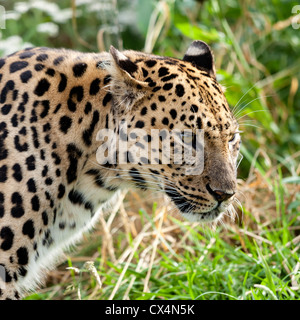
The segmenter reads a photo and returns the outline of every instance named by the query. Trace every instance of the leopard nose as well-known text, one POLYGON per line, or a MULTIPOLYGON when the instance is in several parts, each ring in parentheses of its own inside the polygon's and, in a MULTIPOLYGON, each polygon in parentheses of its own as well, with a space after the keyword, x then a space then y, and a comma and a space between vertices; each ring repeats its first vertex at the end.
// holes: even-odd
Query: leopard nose
POLYGON ((208 183, 206 186, 206 188, 210 194, 214 197, 214 199, 218 201, 218 202, 222 202, 229 199, 230 198, 235 194, 235 192, 231 192, 229 193, 222 190, 218 190, 218 189, 213 190, 209 185, 208 183))

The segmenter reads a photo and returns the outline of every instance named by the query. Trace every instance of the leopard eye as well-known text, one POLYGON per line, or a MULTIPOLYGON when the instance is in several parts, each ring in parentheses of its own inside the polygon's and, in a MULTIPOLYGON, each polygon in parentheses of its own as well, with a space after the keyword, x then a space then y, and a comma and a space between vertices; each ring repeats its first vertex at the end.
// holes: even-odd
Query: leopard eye
POLYGON ((229 143, 233 143, 237 140, 239 136, 239 132, 236 132, 229 141, 229 143))

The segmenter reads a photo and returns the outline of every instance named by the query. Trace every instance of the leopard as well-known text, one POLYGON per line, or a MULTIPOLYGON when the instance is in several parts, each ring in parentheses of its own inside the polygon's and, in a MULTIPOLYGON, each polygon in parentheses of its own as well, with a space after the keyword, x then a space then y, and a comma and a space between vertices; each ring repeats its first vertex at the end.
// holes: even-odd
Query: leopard
POLYGON ((23 49, 0 59, 0 300, 19 300, 43 284, 48 271, 54 268, 65 250, 79 241, 84 233, 92 229, 104 212, 109 212, 119 200, 123 191, 133 188, 142 191, 155 189, 163 193, 184 219, 201 222, 220 220, 231 205, 237 190, 237 161, 241 142, 239 126, 225 97, 225 89, 217 80, 214 58, 211 48, 202 40, 195 40, 188 47, 182 58, 176 58, 129 50, 121 51, 112 46, 107 52, 93 53, 61 48, 36 47, 23 49), (171 130, 177 132, 169 140, 170 157, 164 162, 165 150, 162 146, 171 130), (186 144, 190 154, 187 160, 175 161, 183 152, 186 144), (197 160, 199 156, 202 166, 198 173, 189 170, 197 160), (159 131, 157 147, 152 147, 154 129, 159 131), (118 140, 127 143, 127 149, 120 144, 116 147, 118 140), (188 142, 175 143, 175 137, 188 142), (196 140, 196 132, 200 132, 201 139, 196 140), (134 146, 139 148, 137 153, 132 152, 134 146), (194 156, 198 146, 201 151, 194 156), (140 130, 143 134, 137 134, 134 130, 140 130))

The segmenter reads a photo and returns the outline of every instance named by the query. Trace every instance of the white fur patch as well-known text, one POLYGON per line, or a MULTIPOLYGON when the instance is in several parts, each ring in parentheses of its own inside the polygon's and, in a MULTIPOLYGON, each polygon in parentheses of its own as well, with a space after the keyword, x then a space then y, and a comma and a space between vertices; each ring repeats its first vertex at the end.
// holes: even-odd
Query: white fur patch
POLYGON ((193 56, 199 56, 205 54, 207 52, 207 48, 203 47, 200 48, 196 46, 190 46, 187 51, 186 54, 186 55, 193 56))
POLYGON ((115 51, 117 52, 117 56, 119 60, 128 60, 128 58, 123 54, 119 51, 115 51))
POLYGON ((113 57, 117 60, 120 61, 120 60, 125 61, 123 60, 128 60, 128 58, 122 53, 112 46, 110 48, 110 52, 113 57))
MULTIPOLYGON (((34 256, 32 256, 27 267, 27 273, 25 278, 20 277, 18 282, 16 284, 16 289, 21 293, 36 289, 44 280, 47 273, 46 271, 54 268, 57 263, 64 257, 64 251, 67 250, 81 240, 84 233, 92 229, 99 220, 100 215, 105 214, 117 205, 119 205, 120 192, 116 191, 107 201, 100 205, 92 218, 89 211, 73 204, 66 198, 64 200, 64 210, 63 215, 57 215, 57 222, 49 228, 50 234, 54 241, 54 243, 49 247, 41 245, 41 240, 37 249, 39 256, 38 260, 36 261, 34 256), (59 227, 59 221, 63 222, 67 222, 68 226, 72 222, 76 222, 76 227, 73 229, 66 228, 62 231, 59 227)), ((99 198, 99 190, 97 188, 98 194, 99 198)))

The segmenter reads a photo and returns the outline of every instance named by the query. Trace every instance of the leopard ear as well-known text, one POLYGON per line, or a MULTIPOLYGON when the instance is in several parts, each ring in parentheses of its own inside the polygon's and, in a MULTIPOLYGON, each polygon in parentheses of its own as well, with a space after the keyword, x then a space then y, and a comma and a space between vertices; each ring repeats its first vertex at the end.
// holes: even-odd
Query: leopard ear
POLYGON ((148 83, 138 80, 138 72, 139 74, 138 66, 125 55, 112 46, 111 45, 110 50, 111 57, 112 55, 111 63, 105 67, 111 76, 110 86, 110 90, 113 97, 113 104, 116 110, 116 111, 120 112, 128 110, 139 103, 143 99, 147 92, 148 83))
POLYGON ((187 61, 192 63, 199 67, 204 69, 207 70, 210 75, 211 76, 215 78, 216 77, 214 64, 214 60, 212 52, 210 48, 205 42, 201 41, 197 40, 199 41, 193 41, 192 43, 187 50, 183 58, 184 61, 187 61))
POLYGON ((112 46, 110 48, 110 53, 112 56, 116 64, 122 71, 126 72, 130 75, 132 76, 134 72, 137 72, 138 68, 136 64, 129 59, 129 58, 112 46))

